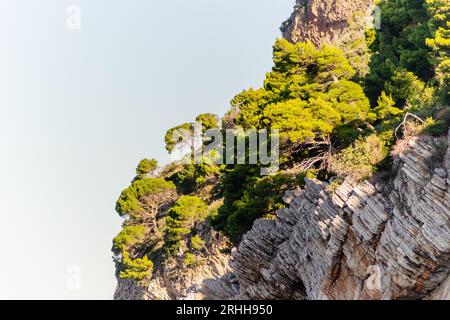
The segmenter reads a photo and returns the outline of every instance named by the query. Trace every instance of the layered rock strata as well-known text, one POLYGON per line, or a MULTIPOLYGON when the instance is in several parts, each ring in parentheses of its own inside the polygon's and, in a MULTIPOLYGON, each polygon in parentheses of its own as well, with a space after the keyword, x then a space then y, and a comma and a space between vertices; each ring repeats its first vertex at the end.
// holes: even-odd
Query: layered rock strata
POLYGON ((288 208, 278 211, 276 220, 259 220, 244 238, 232 264, 240 284, 240 298, 245 299, 420 299, 424 298, 449 299, 450 247, 450 165, 449 139, 424 136, 410 139, 403 144, 395 162, 395 175, 390 181, 373 179, 357 184, 346 181, 336 191, 330 192, 328 184, 315 180, 308 180, 305 188, 287 195, 285 201, 290 204, 288 208))

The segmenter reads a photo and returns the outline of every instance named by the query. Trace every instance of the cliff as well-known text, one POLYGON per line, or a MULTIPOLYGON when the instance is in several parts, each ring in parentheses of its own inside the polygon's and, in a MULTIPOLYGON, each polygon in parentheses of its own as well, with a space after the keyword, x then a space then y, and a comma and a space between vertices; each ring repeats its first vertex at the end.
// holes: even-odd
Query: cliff
POLYGON ((234 298, 238 295, 239 291, 236 277, 233 273, 230 265, 231 254, 226 253, 227 245, 226 239, 205 224, 198 227, 201 231, 202 237, 205 241, 206 252, 200 264, 194 268, 188 268, 184 266, 182 262, 173 259, 161 260, 157 263, 151 281, 147 283, 142 283, 135 280, 125 279, 118 279, 118 284, 114 297, 115 300, 221 300, 234 298))
POLYGON ((355 0, 351 1, 335 0, 297 0, 294 11, 290 18, 284 22, 281 28, 284 38, 293 43, 310 41, 317 46, 325 44, 331 44, 343 50, 352 66, 357 72, 358 76, 363 77, 368 74, 370 70, 368 65, 371 57, 371 53, 367 45, 365 32, 374 27, 374 22, 380 22, 375 20, 376 14, 374 0, 355 0))
MULTIPOLYGON (((191 231, 206 242, 200 251, 198 264, 187 266, 182 257, 187 251, 187 243, 171 256, 166 254, 161 246, 168 209, 173 203, 151 217, 153 224, 152 238, 141 248, 133 248, 136 259, 146 255, 155 263, 151 278, 141 281, 119 278, 114 299, 193 299, 197 300, 236 299, 327 299, 375 300, 384 299, 450 299, 450 132, 448 137, 417 136, 401 139, 392 150, 391 171, 373 175, 363 182, 354 182, 349 178, 339 185, 308 178, 303 188, 289 191, 284 198, 287 207, 277 211, 274 218, 258 219, 236 248, 231 249, 227 239, 212 228, 209 220, 194 224, 191 231)), ((290 19, 281 27, 285 38, 292 42, 312 41, 315 45, 333 44, 342 50, 358 74, 354 77, 360 80, 371 71, 368 66, 371 55, 365 36, 367 30, 372 28, 373 0, 297 0, 297 5, 290 19)), ((212 198, 213 191, 221 183, 217 176, 214 182, 193 195, 223 204, 223 199, 212 198)), ((165 178, 163 169, 154 176, 165 178)))
POLYGON ((403 141, 397 148, 399 153, 395 160, 395 177, 389 181, 373 179, 355 185, 346 180, 335 192, 330 192, 326 183, 310 179, 303 190, 291 193, 285 199, 289 207, 278 212, 276 221, 259 220, 245 237, 232 264, 239 280, 241 298, 246 299, 412 299, 431 298, 450 299, 449 288, 450 276, 450 160, 449 139, 441 139, 424 136, 403 141))
POLYGON ((207 241, 208 253, 207 258, 202 265, 192 269, 181 268, 175 261, 167 261, 158 266, 150 283, 144 285, 132 280, 119 280, 114 299, 209 299, 450 299, 450 160, 450 133, 448 139, 425 136, 416 137, 397 143, 392 178, 374 176, 370 180, 355 184, 347 180, 333 192, 329 184, 316 180, 308 180, 304 189, 288 192, 285 198, 288 207, 278 211, 276 220, 258 220, 251 231, 246 234, 233 258, 231 254, 225 252, 226 245, 223 238, 213 230, 204 225, 203 236, 207 241))
POLYGON ((292 42, 299 42, 310 41, 317 45, 326 43, 331 44, 338 44, 353 31, 351 28, 352 22, 356 20, 362 25, 370 24, 370 16, 371 18, 373 0, 355 0, 351 1, 333 0, 297 0, 294 12, 288 20, 283 24, 282 29, 284 37, 292 42))

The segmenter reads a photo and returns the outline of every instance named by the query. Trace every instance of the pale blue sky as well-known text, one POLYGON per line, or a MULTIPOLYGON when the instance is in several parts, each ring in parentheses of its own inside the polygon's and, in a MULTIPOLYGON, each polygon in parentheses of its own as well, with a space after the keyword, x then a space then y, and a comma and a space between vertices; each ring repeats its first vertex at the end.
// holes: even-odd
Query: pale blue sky
POLYGON ((121 191, 133 177, 135 166, 140 159, 151 156, 163 161, 168 159, 163 146, 163 135, 170 126, 191 120, 200 113, 213 112, 222 115, 227 109, 233 95, 250 86, 258 87, 271 67, 271 48, 276 37, 280 36, 279 27, 292 11, 294 0, 176 0, 169 1, 141 0, 121 1, 117 0, 0 0, 0 145, 2 152, 0 160, 0 241, 2 248, 0 255, 0 298, 51 299, 111 299, 116 285, 110 251, 112 239, 120 229, 121 220, 114 211, 114 204, 121 191), (69 31, 66 27, 66 8, 73 3, 81 8, 81 31, 69 31), (82 273, 80 290, 69 290, 67 269, 77 265, 82 273))

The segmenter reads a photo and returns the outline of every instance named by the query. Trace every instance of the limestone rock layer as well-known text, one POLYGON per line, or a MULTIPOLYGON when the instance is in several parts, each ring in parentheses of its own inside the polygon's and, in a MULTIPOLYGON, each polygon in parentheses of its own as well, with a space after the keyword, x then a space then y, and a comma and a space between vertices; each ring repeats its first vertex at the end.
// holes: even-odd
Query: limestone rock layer
POLYGON ((375 178, 355 185, 347 181, 332 193, 327 184, 316 180, 308 180, 304 190, 292 192, 285 197, 290 206, 278 212, 276 221, 259 220, 244 238, 232 264, 240 285, 240 298, 245 299, 420 299, 424 298, 449 299, 450 247, 450 162, 449 139, 424 136, 413 138, 404 142, 395 162, 395 175, 389 180, 385 177, 379 180, 375 178))

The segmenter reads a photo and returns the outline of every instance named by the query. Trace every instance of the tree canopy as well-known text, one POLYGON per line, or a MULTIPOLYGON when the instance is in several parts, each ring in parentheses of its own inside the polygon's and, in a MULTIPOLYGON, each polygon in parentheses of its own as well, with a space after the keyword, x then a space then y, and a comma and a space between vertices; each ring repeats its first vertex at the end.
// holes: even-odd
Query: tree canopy
POLYGON ((138 176, 141 176, 149 173, 153 171, 157 168, 158 164, 157 160, 153 159, 143 159, 138 165, 137 169, 136 167, 136 172, 138 176))
POLYGON ((176 188, 173 182, 169 182, 161 178, 148 178, 150 179, 138 180, 134 181, 129 187, 122 192, 116 204, 116 210, 121 216, 129 214, 130 215, 135 215, 143 211, 141 200, 146 196, 153 194, 162 194, 166 192, 171 190, 175 190, 176 188))

